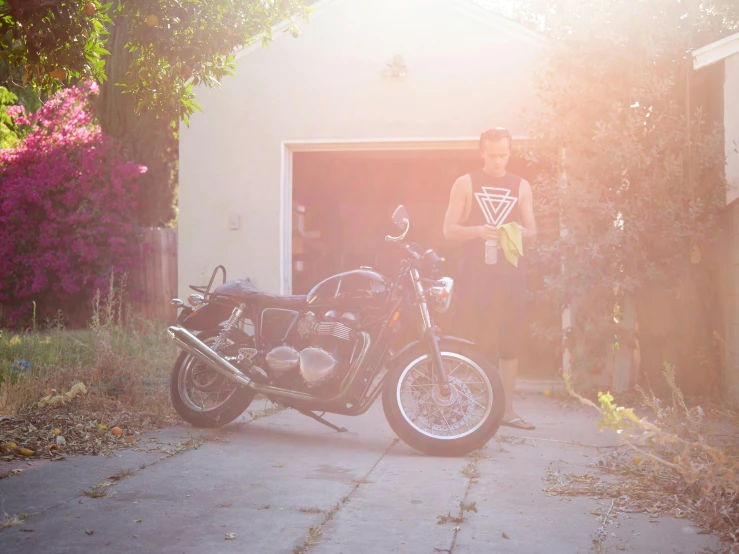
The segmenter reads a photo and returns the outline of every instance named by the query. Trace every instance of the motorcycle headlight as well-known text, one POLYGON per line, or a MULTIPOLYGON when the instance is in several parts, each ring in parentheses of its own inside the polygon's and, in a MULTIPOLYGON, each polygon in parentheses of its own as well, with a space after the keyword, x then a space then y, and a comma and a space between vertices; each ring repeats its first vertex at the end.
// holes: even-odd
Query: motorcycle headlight
POLYGON ((452 301, 454 283, 452 278, 444 277, 438 279, 438 284, 433 286, 428 289, 431 307, 435 310, 441 313, 445 313, 448 309, 452 301))

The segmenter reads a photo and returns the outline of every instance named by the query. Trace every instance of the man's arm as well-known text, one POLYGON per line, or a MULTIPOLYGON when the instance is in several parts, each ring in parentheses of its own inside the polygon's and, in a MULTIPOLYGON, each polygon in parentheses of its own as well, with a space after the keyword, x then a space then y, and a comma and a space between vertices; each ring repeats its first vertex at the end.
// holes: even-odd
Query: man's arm
POLYGON ((533 193, 530 184, 524 179, 522 179, 519 190, 520 204, 520 214, 522 225, 526 230, 524 241, 529 244, 533 244, 536 240, 537 230, 533 207, 533 193))
POLYGON ((468 175, 466 175, 457 179, 452 188, 449 202, 444 221, 443 230, 444 237, 448 240, 459 241, 465 241, 483 238, 486 239, 493 238, 497 238, 498 232, 493 227, 488 225, 482 226, 466 226, 461 224, 466 215, 467 199, 471 192, 471 181, 468 175))

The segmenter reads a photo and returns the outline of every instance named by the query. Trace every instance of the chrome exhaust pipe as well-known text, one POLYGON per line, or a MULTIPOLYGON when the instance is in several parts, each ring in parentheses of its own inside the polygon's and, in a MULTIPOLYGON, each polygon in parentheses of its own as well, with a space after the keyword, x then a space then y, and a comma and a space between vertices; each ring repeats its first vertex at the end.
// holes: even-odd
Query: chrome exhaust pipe
POLYGON ((169 326, 167 332, 179 347, 210 367, 216 370, 231 381, 240 386, 245 386, 255 389, 257 388, 254 382, 231 364, 220 356, 214 351, 187 330, 179 326, 169 326))

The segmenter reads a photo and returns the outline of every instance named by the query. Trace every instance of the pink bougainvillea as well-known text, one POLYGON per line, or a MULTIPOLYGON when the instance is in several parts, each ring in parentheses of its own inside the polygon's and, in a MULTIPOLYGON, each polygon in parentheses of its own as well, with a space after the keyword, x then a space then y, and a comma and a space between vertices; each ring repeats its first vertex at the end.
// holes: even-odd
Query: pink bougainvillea
POLYGON ((0 303, 15 309, 15 320, 27 312, 32 300, 46 313, 70 307, 70 302, 84 302, 86 309, 90 295, 96 288, 104 287, 112 272, 126 272, 136 263, 138 254, 137 227, 134 220, 137 177, 147 168, 126 161, 119 145, 101 132, 92 115, 91 103, 98 90, 96 84, 87 84, 58 92, 35 114, 27 114, 22 107, 10 107, 8 112, 17 124, 31 126, 30 134, 15 149, 0 150, 0 303))

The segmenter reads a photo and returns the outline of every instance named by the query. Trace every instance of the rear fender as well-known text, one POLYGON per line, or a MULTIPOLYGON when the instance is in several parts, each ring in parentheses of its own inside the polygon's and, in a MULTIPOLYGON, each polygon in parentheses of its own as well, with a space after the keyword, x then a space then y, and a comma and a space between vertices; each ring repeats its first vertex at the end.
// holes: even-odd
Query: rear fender
POLYGON ((233 307, 226 304, 216 303, 208 303, 196 310, 191 311, 187 315, 183 312, 178 320, 179 325, 190 331, 203 331, 217 326, 228 319, 233 311, 233 307))

